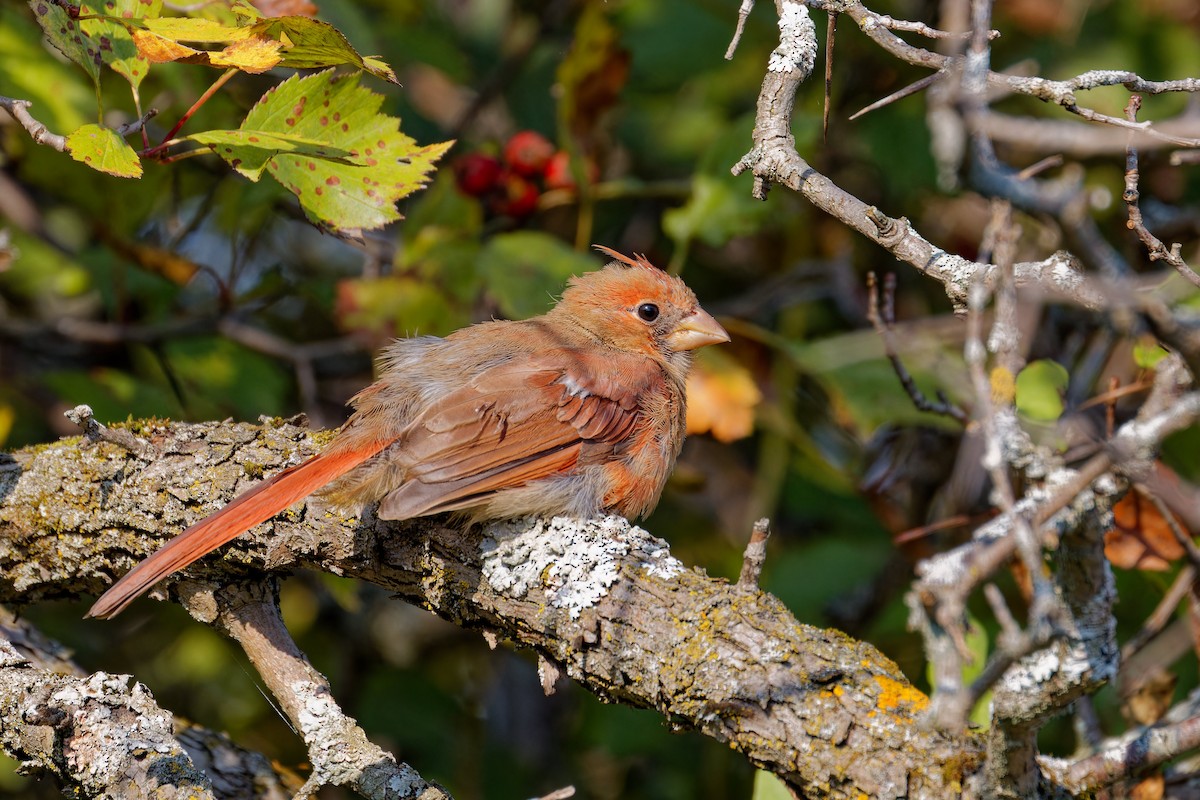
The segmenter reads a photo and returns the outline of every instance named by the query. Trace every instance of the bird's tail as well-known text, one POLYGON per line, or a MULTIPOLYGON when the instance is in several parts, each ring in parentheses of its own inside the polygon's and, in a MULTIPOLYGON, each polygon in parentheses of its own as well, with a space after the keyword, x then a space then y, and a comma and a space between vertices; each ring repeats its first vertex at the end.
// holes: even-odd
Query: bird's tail
POLYGON ((181 532, 156 552, 136 566, 103 594, 87 613, 87 617, 112 618, 159 580, 188 565, 261 522, 265 521, 381 451, 389 442, 383 441, 365 447, 328 450, 281 472, 237 497, 219 511, 181 532))

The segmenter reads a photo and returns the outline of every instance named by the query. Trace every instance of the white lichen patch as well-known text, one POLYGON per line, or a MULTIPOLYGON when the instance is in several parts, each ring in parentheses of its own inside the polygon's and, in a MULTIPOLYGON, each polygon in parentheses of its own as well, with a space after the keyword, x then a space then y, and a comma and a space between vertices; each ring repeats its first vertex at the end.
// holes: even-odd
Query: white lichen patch
POLYGON ((798 69, 805 77, 812 72, 818 47, 814 23, 809 14, 808 8, 800 2, 785 2, 779 19, 780 45, 770 54, 768 68, 772 72, 788 72, 798 69))
POLYGON ((522 598, 535 588, 545 593, 553 607, 566 609, 572 618, 578 618, 582 610, 593 606, 603 598, 617 579, 622 561, 633 560, 653 575, 668 579, 682 571, 682 565, 670 556, 665 544, 617 515, 587 520, 559 517, 548 520, 525 518, 491 524, 480 546, 483 561, 482 574, 494 590, 515 598, 522 598))

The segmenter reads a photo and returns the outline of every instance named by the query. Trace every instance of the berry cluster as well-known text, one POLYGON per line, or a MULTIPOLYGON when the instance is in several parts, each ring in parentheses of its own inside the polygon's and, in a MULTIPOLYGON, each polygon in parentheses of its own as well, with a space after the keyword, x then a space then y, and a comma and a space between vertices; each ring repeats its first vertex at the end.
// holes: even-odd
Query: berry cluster
MULTIPOLYGON (((575 190, 576 183, 570 169, 568 152, 557 149, 548 139, 535 131, 526 130, 515 133, 505 144, 500 158, 477 152, 460 157, 455 163, 454 168, 458 188, 465 194, 484 200, 490 213, 522 219, 536 211, 539 196, 543 192, 558 189, 575 190)), ((595 171, 589 163, 589 178, 595 180, 595 171)))

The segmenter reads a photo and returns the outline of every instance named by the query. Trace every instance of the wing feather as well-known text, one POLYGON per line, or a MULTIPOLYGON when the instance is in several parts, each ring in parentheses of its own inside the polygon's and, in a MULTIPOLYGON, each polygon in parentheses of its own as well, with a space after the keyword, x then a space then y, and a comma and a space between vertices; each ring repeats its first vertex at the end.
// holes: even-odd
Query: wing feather
POLYGON ((603 370, 587 368, 598 358, 572 350, 557 350, 524 364, 502 363, 480 373, 471 383, 439 401, 414 420, 401 438, 407 481, 387 496, 379 508, 382 518, 403 518, 482 505, 497 492, 570 471, 588 448, 611 447, 632 432, 639 417, 638 396, 657 388, 645 380, 624 382, 610 378, 598 379, 594 375, 646 375, 648 371, 662 384, 662 375, 637 364, 622 365, 623 354, 604 356, 603 370))

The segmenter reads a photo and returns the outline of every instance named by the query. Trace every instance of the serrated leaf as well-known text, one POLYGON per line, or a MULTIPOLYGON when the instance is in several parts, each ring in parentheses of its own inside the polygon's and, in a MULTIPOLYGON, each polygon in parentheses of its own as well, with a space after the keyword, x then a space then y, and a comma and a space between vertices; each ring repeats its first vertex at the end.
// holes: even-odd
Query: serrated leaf
MULTIPOLYGON (((217 51, 194 51, 179 58, 190 63, 208 63, 214 66, 235 67, 249 72, 262 71, 276 65, 300 69, 309 69, 344 65, 350 65, 393 83, 399 82, 387 63, 372 57, 364 58, 355 50, 343 34, 330 24, 303 16, 285 16, 250 20, 244 26, 233 26, 210 20, 186 18, 149 19, 144 21, 145 29, 155 37, 176 43, 215 44, 228 45, 218 56, 217 51), (240 55, 249 52, 264 54, 271 48, 277 51, 279 59, 265 68, 259 60, 246 60, 240 55), (247 43, 239 47, 232 47, 238 42, 247 43)), ((170 48, 143 35, 139 40, 159 52, 169 52, 170 48)))
POLYGON ((384 62, 376 58, 363 58, 352 46, 343 34, 330 24, 304 16, 288 16, 263 19, 250 27, 256 34, 284 42, 281 66, 304 69, 328 67, 349 64, 395 84, 399 83, 392 69, 384 62))
POLYGON ((72 19, 63 8, 46 0, 29 0, 29 5, 49 42, 69 59, 79 65, 86 71, 93 82, 98 84, 100 67, 102 60, 98 45, 77 20, 72 19))
POLYGON ((1041 359, 1030 363, 1017 375, 1015 383, 1015 403, 1019 412, 1032 419, 1042 421, 1055 421, 1060 417, 1064 409, 1062 394, 1069 382, 1069 376, 1066 369, 1056 362, 1048 359, 1041 359))
POLYGON ((165 17, 142 20, 145 29, 159 36, 176 42, 215 43, 225 44, 255 35, 249 27, 232 26, 213 20, 184 17, 165 17))
POLYGON ((248 73, 257 74, 267 71, 282 63, 281 50, 283 46, 280 42, 268 39, 250 38, 230 44, 219 52, 209 52, 209 63, 215 67, 235 68, 248 73))
POLYGON ((115 19, 99 19, 82 21, 82 25, 99 44, 99 51, 103 62, 129 82, 135 91, 149 71, 149 61, 143 57, 128 28, 120 19, 156 18, 161 12, 162 0, 103 0, 95 4, 98 13, 115 19))
POLYGON ((271 158, 281 155, 301 156, 352 164, 350 151, 331 146, 324 142, 266 131, 237 129, 206 131, 185 138, 208 146, 242 175, 254 181, 258 180, 271 158))
POLYGON ((49 41, 69 58, 84 68, 94 82, 98 82, 100 65, 106 64, 123 77, 136 89, 148 72, 149 63, 141 54, 127 26, 122 20, 157 16, 161 11, 162 0, 103 0, 97 3, 79 5, 79 16, 104 16, 112 19, 97 18, 72 20, 64 9, 45 0, 30 0, 29 4, 49 41))
POLYGON ((331 70, 302 78, 294 76, 268 92, 248 114, 241 128, 292 135, 350 152, 349 163, 292 154, 272 157, 266 166, 272 175, 299 198, 303 210, 314 222, 349 234, 380 227, 401 217, 394 206, 402 198, 424 186, 435 163, 451 145, 451 141, 418 148, 413 140, 399 131, 399 119, 378 113, 383 97, 359 86, 359 74, 336 76, 331 70))
POLYGON ((196 56, 202 52, 150 31, 138 29, 132 32, 132 38, 140 53, 145 59, 152 63, 166 63, 185 59, 196 56))
POLYGON ((120 177, 140 177, 142 173, 142 166, 135 150, 112 129, 93 124, 88 124, 81 127, 67 137, 67 150, 74 159, 100 171, 120 177))

